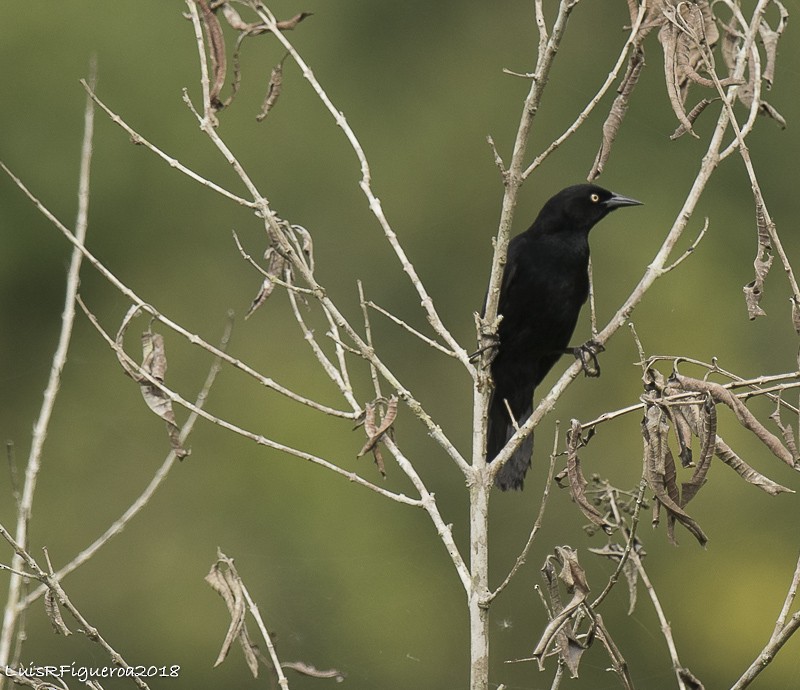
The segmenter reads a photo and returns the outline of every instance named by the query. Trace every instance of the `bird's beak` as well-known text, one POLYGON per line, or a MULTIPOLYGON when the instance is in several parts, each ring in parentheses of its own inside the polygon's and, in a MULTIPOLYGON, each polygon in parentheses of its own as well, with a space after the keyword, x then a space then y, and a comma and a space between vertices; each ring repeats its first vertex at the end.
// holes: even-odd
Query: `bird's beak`
POLYGON ((610 211, 620 207, 639 205, 643 205, 643 203, 635 199, 612 193, 612 195, 603 205, 610 211))

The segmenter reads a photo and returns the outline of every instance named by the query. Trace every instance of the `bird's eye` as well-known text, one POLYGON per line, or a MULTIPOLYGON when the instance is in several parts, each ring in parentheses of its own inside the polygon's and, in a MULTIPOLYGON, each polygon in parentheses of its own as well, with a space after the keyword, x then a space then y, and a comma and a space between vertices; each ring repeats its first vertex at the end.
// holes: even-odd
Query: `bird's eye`
POLYGON ((598 194, 594 193, 593 192, 590 196, 591 201, 594 203, 595 203, 599 202, 600 198, 598 194))

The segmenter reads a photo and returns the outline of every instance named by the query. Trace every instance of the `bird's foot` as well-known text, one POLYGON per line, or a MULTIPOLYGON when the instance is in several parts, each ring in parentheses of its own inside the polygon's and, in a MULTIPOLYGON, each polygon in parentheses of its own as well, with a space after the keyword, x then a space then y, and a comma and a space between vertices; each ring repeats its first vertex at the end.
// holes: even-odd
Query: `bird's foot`
POLYGON ((605 350, 604 346, 600 343, 594 340, 590 340, 579 346, 572 348, 571 352, 581 363, 582 369, 586 377, 600 377, 600 368, 597 355, 605 350))
POLYGON ((481 343, 478 350, 469 355, 469 361, 473 363, 480 359, 484 353, 489 352, 492 360, 500 346, 500 340, 499 336, 495 330, 487 329, 482 328, 480 332, 481 338, 481 343))

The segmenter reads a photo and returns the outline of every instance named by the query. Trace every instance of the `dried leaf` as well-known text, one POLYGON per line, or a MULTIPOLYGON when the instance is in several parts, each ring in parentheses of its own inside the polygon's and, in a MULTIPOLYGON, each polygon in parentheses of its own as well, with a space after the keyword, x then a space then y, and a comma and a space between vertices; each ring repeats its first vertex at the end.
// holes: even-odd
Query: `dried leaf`
POLYGON ((540 669, 543 669, 543 661, 547 650, 555 639, 559 649, 559 654, 565 663, 569 665, 573 677, 577 676, 577 665, 583 650, 583 645, 569 635, 563 628, 564 624, 578 609, 586 599, 590 590, 584 571, 578 562, 576 552, 568 546, 555 548, 555 556, 548 556, 542 569, 543 574, 551 600, 551 618, 532 654, 537 661, 540 669), (562 608, 558 584, 559 579, 573 598, 562 608), (556 580, 556 564, 561 566, 556 580))
MULTIPOLYGON (((710 99, 704 98, 698 102, 686 116, 686 118, 691 125, 693 125, 701 113, 712 103, 721 99, 717 98, 710 99)), ((670 136, 671 141, 679 138, 688 131, 682 122, 670 136)))
POLYGON ((787 24, 789 15, 784 5, 778 0, 773 0, 773 4, 778 8, 779 14, 778 26, 773 30, 764 19, 759 26, 759 33, 763 43, 766 55, 766 64, 762 76, 769 89, 772 85, 774 80, 775 67, 778 41, 787 24))
POLYGON ((259 122, 263 121, 277 101, 282 89, 283 71, 283 60, 272 69, 266 96, 261 108, 255 119, 259 122))
POLYGON ((275 247, 270 247, 266 250, 264 258, 267 262, 266 275, 259 291, 250 306, 245 316, 245 319, 249 318, 257 309, 263 305, 273 292, 275 284, 274 279, 282 279, 288 267, 288 263, 285 258, 279 253, 275 247))
POLYGON ((333 678, 338 682, 343 682, 346 677, 344 673, 336 669, 320 670, 309 664, 302 662, 283 662, 280 667, 292 670, 302 675, 315 678, 333 678))
POLYGON ((694 497, 706 482, 706 478, 716 446, 716 439, 717 419, 716 408, 710 395, 706 395, 699 417, 700 421, 699 436, 701 444, 700 458, 689 482, 682 483, 681 506, 685 507, 694 497))
POLYGON ((368 438, 364 445, 356 456, 360 458, 368 452, 372 451, 376 466, 383 477, 386 477, 384 461, 378 445, 379 441, 387 434, 391 434, 393 424, 397 415, 398 398, 393 395, 387 400, 379 399, 369 403, 365 406, 364 427, 368 438), (378 424, 377 417, 377 408, 381 404, 385 409, 382 419, 378 424))
POLYGON ((774 224, 767 222, 763 205, 759 203, 756 207, 758 247, 756 257, 754 261, 755 279, 743 287, 749 318, 752 320, 759 316, 765 315, 764 311, 760 306, 760 301, 763 293, 764 281, 771 266, 774 257, 772 255, 770 224, 774 233, 774 224))
POLYGON ((258 648, 251 640, 245 623, 246 603, 243 593, 243 584, 232 559, 218 551, 218 559, 212 566, 205 580, 224 600, 232 618, 221 649, 214 666, 218 666, 225 660, 234 642, 238 641, 241 647, 250 671, 255 679, 258 675, 258 648))
POLYGON ((585 489, 587 482, 582 472, 577 452, 581 442, 581 427, 579 421, 572 419, 571 428, 567 435, 567 473, 571 495, 573 499, 585 516, 592 522, 602 528, 608 533, 614 528, 586 497, 585 489))
POLYGON ((294 246, 299 256, 302 256, 308 269, 313 273, 315 265, 313 250, 313 239, 309 231, 305 228, 297 224, 286 225, 285 227, 289 239, 294 246))
POLYGON ((644 446, 645 471, 649 486, 654 492, 658 503, 666 509, 668 517, 668 533, 673 541, 672 526, 676 520, 692 533, 701 545, 707 544, 707 538, 696 521, 681 508, 675 478, 674 460, 667 444, 668 424, 666 415, 656 404, 649 404, 642 422, 642 431, 644 446))
POLYGON ((209 46, 209 53, 211 64, 212 76, 209 92, 209 98, 211 106, 218 110, 225 106, 220 99, 221 91, 224 85, 227 71, 224 36, 220 23, 216 15, 209 6, 207 0, 195 0, 200 9, 203 22, 209 46))
MULTIPOLYGON (((781 8, 781 18, 776 31, 771 30, 763 21, 759 32, 768 37, 764 43, 767 54, 767 65, 762 75, 767 87, 771 87, 774 71, 775 58, 777 53, 777 41, 785 26, 784 15, 785 9, 780 3, 776 2, 777 7, 781 8)), ((736 59, 743 44, 743 36, 735 29, 735 22, 732 17, 728 25, 723 25, 723 33, 722 54, 729 72, 732 73, 735 68, 736 59)), ((736 90, 736 97, 745 107, 751 108, 755 92, 755 71, 750 68, 748 81, 736 90)), ((757 106, 759 114, 767 116, 776 121, 782 129, 786 128, 786 120, 777 110, 762 98, 757 106)))
POLYGON ((767 493, 774 496, 783 493, 796 493, 792 490, 771 480, 757 471, 744 461, 721 439, 717 436, 717 441, 715 452, 718 458, 728 465, 742 477, 746 481, 761 489, 767 493))
POLYGON ((630 96, 637 83, 645 63, 644 51, 639 44, 632 49, 628 62, 627 70, 617 90, 617 94, 602 129, 602 141, 591 170, 588 177, 589 181, 596 179, 603 171, 629 105, 630 96))
POLYGON ((59 606, 55 596, 52 590, 48 588, 45 592, 44 598, 45 610, 47 615, 56 634, 67 636, 73 634, 66 625, 61 614, 59 606))
POLYGON ((275 24, 280 31, 292 30, 302 21, 308 17, 312 16, 313 13, 307 12, 300 12, 291 18, 291 19, 279 21, 275 24))
POLYGON ((795 459, 796 463, 799 458, 800 459, 794 433, 791 425, 783 425, 780 414, 780 401, 779 401, 774 412, 770 416, 782 434, 785 444, 789 451, 795 459))
POLYGON ((686 418, 682 407, 666 408, 670 417, 679 447, 679 456, 683 468, 694 467, 692 450, 691 446, 692 440, 692 430, 686 418))
POLYGON ((674 372, 671 380, 675 381, 681 389, 710 395, 715 402, 725 404, 733 411, 741 425, 752 432, 778 458, 795 469, 800 469, 800 465, 796 464, 795 459, 790 451, 785 448, 779 439, 765 428, 739 398, 723 386, 717 383, 695 379, 674 372))
MULTIPOLYGON (((144 377, 140 377, 138 381, 144 399, 149 408, 166 422, 171 446, 177 457, 181 460, 190 453, 183 447, 180 438, 180 430, 177 424, 172 405, 172 401, 162 389, 154 385, 144 377)), ((167 366, 163 336, 148 329, 142 336, 142 342, 143 356, 142 369, 159 383, 163 384, 167 366)))

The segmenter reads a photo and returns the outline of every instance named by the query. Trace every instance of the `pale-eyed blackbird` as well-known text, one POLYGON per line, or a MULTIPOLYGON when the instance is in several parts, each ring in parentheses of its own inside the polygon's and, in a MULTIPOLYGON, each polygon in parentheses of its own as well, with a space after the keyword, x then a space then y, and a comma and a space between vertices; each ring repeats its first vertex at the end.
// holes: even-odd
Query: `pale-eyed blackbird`
MULTIPOLYGON (((522 426, 532 413, 534 391, 562 354, 566 353, 582 306, 587 300, 589 289, 588 269, 589 253, 588 235, 593 226, 615 209, 642 203, 591 184, 581 184, 566 188, 547 201, 531 227, 511 240, 501 284, 498 312, 503 317, 498 330, 497 352, 491 366, 494 389, 490 400, 488 418, 487 461, 494 459, 516 430, 509 407, 518 426, 522 426)), ((525 475, 530 465, 533 446, 533 434, 529 434, 496 476, 495 484, 501 489, 522 489, 525 475)))

